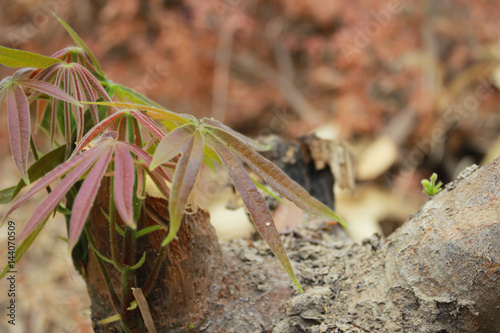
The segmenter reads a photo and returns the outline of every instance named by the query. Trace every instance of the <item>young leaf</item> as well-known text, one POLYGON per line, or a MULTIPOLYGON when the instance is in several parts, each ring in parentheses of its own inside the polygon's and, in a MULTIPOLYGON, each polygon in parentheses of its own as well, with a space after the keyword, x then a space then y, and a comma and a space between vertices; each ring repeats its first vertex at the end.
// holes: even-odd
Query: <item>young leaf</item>
POLYGON ((146 127, 151 134, 155 137, 160 140, 164 138, 165 134, 159 126, 148 116, 139 111, 131 111, 130 113, 145 127, 146 127))
MULTIPOLYGON (((40 232, 43 228, 47 220, 46 218, 28 237, 22 241, 20 245, 16 247, 15 252, 14 259, 15 257, 15 263, 19 262, 19 261, 27 250, 28 250, 40 232)), ((11 270, 10 266, 9 262, 0 274, 0 279, 1 279, 11 270)))
POLYGON ((90 59, 92 63, 92 64, 98 72, 100 74, 104 77, 104 73, 102 71, 99 63, 91 51, 87 46, 85 43, 71 27, 54 13, 53 14, 70 35, 75 43, 82 48, 87 55, 90 59))
MULTIPOLYGON (((34 182, 52 170, 64 161, 65 153, 65 147, 61 146, 44 155, 36 161, 31 165, 27 172, 30 182, 34 182)), ((22 180, 20 180, 17 185, 4 190, 0 191, 0 204, 5 204, 10 202, 27 184, 22 180)))
POLYGON ((229 173, 235 186, 239 193, 249 212, 253 222, 257 229, 272 251, 278 259, 289 276, 299 289, 303 292, 299 282, 296 278, 282 242, 279 234, 276 228, 268 207, 264 199, 249 176, 238 158, 221 142, 211 134, 207 134, 210 143, 218 154, 225 167, 229 173))
POLYGON ((274 164, 255 151, 248 145, 229 133, 216 127, 207 126, 207 129, 222 143, 226 145, 246 163, 251 168, 261 176, 266 182, 269 185, 282 195, 294 203, 303 210, 311 214, 328 218, 337 221, 345 228, 347 227, 344 221, 328 207, 313 197, 302 187, 294 181, 279 168, 274 164))
POLYGON ((127 113, 120 111, 113 114, 100 122, 87 132, 85 136, 78 143, 73 151, 72 156, 76 155, 79 152, 100 134, 102 134, 107 127, 108 127, 115 121, 120 117, 127 113))
POLYGON ((176 156, 182 151, 184 151, 189 143, 195 132, 195 125, 188 124, 183 126, 179 127, 168 134, 160 141, 153 157, 151 164, 150 169, 153 170, 158 166, 169 161, 176 156))
POLYGON ((86 102, 86 104, 91 104, 109 106, 126 108, 133 109, 148 111, 148 115, 154 119, 161 120, 174 120, 183 124, 190 122, 186 118, 181 115, 165 109, 149 106, 130 103, 118 102, 86 102))
MULTIPOLYGON (((4 221, 7 216, 30 198, 36 193, 49 185, 57 179, 60 178, 73 169, 84 162, 88 159, 96 154, 100 154, 101 148, 97 148, 92 150, 87 151, 73 158, 58 166, 53 170, 47 174, 39 181, 30 188, 22 197, 18 199, 8 211, 2 221, 4 221)), ((91 164, 87 165, 90 166, 91 164)))
MULTIPOLYGON (((73 205, 70 223, 69 243, 71 250, 77 242, 82 231, 87 218, 96 196, 102 180, 112 156, 113 150, 113 146, 108 146, 101 156, 98 159, 92 169, 88 174, 78 192, 73 205)), ((54 192, 60 188, 58 187, 54 192)))
POLYGON ((133 191, 135 179, 135 175, 134 162, 130 153, 125 147, 118 143, 115 149, 115 161, 114 165, 115 169, 114 180, 114 199, 117 210, 124 222, 128 224, 131 228, 136 228, 133 220, 132 202, 133 198, 133 191))
POLYGON ((113 84, 113 85, 115 93, 119 96, 127 98, 130 102, 138 104, 143 104, 153 106, 159 108, 161 108, 161 106, 155 102, 151 100, 142 94, 134 90, 120 84, 113 84))
POLYGON ((50 66, 61 62, 61 60, 49 57, 26 51, 7 48, 0 45, 0 63, 6 66, 15 68, 20 67, 33 67, 43 69, 50 66))
POLYGON ((63 101, 75 104, 81 107, 81 105, 78 101, 55 85, 39 80, 30 79, 28 80, 17 80, 16 83, 25 87, 38 91, 47 95, 63 101))
POLYGON ((182 155, 177 164, 173 178, 172 187, 169 199, 170 229, 167 236, 161 245, 163 246, 167 245, 176 235, 179 228, 191 193, 195 185, 197 176, 202 162, 204 146, 203 136, 197 131, 192 138, 186 150, 182 155))
POLYGON ((22 90, 18 85, 13 84, 7 91, 8 124, 11 148, 14 160, 19 171, 26 184, 30 183, 27 173, 29 148, 30 130, 30 116, 28 100, 22 90))
POLYGON ((270 145, 264 144, 254 139, 248 137, 234 130, 218 121, 214 119, 207 118, 203 118, 201 122, 210 126, 217 128, 226 132, 243 142, 246 143, 256 150, 259 151, 267 151, 271 148, 270 145))

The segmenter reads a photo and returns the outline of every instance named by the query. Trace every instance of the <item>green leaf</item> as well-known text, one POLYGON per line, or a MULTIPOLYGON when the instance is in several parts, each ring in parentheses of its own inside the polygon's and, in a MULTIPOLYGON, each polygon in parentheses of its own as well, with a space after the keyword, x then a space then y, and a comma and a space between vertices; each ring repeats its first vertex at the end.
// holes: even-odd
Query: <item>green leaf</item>
POLYGON ((133 270, 135 270, 139 268, 144 264, 146 257, 146 252, 144 252, 143 255, 139 261, 139 262, 132 266, 128 267, 128 269, 133 270))
POLYGON ((138 104, 143 104, 153 106, 159 108, 161 108, 161 106, 144 95, 130 88, 123 85, 114 83, 113 86, 114 91, 119 97, 123 97, 127 98, 130 102, 138 104))
MULTIPOLYGON (((24 239, 18 247, 16 247, 15 254, 15 263, 19 262, 19 261, 27 250, 28 250, 40 232, 43 228, 48 218, 48 217, 44 219, 44 221, 39 226, 24 239)), ((7 264, 0 274, 0 279, 4 277, 10 269, 9 270, 10 266, 11 265, 7 264)))
POLYGON ((54 13, 53 14, 70 35, 75 43, 84 50, 84 51, 88 56, 92 64, 99 73, 103 76, 105 76, 101 68, 99 63, 96 58, 91 51, 87 46, 85 43, 79 36, 65 21, 60 18, 54 13))
POLYGON ((161 226, 159 225, 155 225, 144 228, 138 231, 136 235, 136 238, 138 238, 142 236, 144 236, 150 233, 155 231, 165 229, 161 226))
POLYGON ((49 57, 26 51, 8 48, 0 46, 0 63, 6 66, 15 68, 20 67, 33 67, 43 69, 55 64, 62 62, 61 60, 49 57))

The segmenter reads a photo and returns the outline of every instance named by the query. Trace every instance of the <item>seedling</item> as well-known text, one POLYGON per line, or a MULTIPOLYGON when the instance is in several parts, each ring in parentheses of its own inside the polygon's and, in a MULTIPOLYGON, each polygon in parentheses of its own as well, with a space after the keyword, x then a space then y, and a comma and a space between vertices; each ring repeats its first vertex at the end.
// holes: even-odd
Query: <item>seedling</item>
POLYGON ((430 178, 430 180, 425 179, 421 181, 422 184, 424 189, 423 192, 429 196, 432 196, 438 193, 442 190, 441 185, 442 187, 442 183, 440 180, 440 182, 436 184, 437 177, 437 173, 433 173, 430 178))
MULTIPOLYGON (((329 208, 309 194, 275 165, 256 151, 265 148, 256 141, 236 132, 214 119, 201 119, 167 110, 138 92, 108 79, 93 54, 72 28, 58 18, 78 46, 63 49, 49 57, 29 52, 0 47, 0 64, 20 69, 0 82, 0 106, 6 104, 11 151, 21 179, 17 185, 0 191, 0 203, 5 204, 13 201, 24 187, 32 185, 10 208, 3 220, 37 193, 46 190, 48 195, 35 211, 17 238, 20 243, 16 250, 15 261, 19 261, 38 235, 52 213, 58 211, 67 217, 69 234, 67 239, 70 251, 78 244, 94 252, 117 313, 113 318, 125 320, 133 300, 132 289, 139 290, 146 296, 151 289, 157 272, 142 286, 137 286, 134 273, 145 261, 145 252, 137 263, 124 260, 135 256, 135 239, 162 228, 168 230, 162 246, 166 247, 177 235, 184 213, 196 204, 192 199, 201 165, 218 163, 224 166, 241 196, 257 229, 292 280, 301 291, 268 207, 254 182, 245 169, 244 163, 260 176, 269 186, 307 212, 345 225, 341 218, 329 208), (104 177, 110 177, 109 205, 100 209, 109 223, 111 258, 106 258, 95 245, 88 218, 104 177), (169 219, 168 225, 158 225, 138 230, 137 226, 146 192, 146 176, 150 177, 163 195, 168 199, 169 219), (32 134, 30 105, 36 112, 35 130, 44 132, 53 149, 48 151, 39 151, 32 134), (120 299, 102 262, 111 263, 122 275, 122 291, 120 299), (127 254, 122 257, 117 245, 119 236, 127 254), (34 159, 30 166, 30 152, 34 159), (118 217, 124 224, 119 226, 118 217)), ((127 324, 122 321, 123 330, 128 331, 127 324)), ((8 270, 6 266, 0 276, 4 276, 8 270)))

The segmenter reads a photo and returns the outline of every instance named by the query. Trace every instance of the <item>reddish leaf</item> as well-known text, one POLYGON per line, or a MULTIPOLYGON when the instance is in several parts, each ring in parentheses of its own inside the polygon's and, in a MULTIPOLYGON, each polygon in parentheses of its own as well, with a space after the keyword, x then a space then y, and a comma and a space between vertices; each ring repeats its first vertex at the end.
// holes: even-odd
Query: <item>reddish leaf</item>
POLYGON ((44 176, 27 191, 22 197, 17 200, 14 204, 8 211, 3 220, 13 211, 16 209, 30 198, 39 191, 47 187, 53 182, 58 179, 63 177, 67 173, 88 159, 92 159, 96 156, 100 155, 102 148, 96 146, 96 148, 86 151, 68 160, 64 163, 58 166, 44 176))
POLYGON ((33 79, 28 80, 21 80, 17 81, 18 84, 45 94, 49 96, 53 97, 59 100, 65 101, 70 103, 79 104, 78 100, 75 99, 57 86, 50 83, 33 79))
POLYGON ((139 111, 131 111, 130 113, 144 126, 146 127, 151 134, 155 137, 160 140, 164 138, 165 134, 159 126, 148 116, 139 111))
POLYGON ((302 292, 302 288, 295 276, 279 234, 276 228, 268 207, 264 199, 247 173, 239 159, 221 142, 211 134, 207 132, 207 137, 230 175, 234 184, 247 208, 254 223, 261 236, 265 240, 288 274, 293 281, 302 292))
MULTIPOLYGON (((129 151, 135 154, 146 163, 148 171, 150 167, 152 161, 152 157, 146 151, 139 147, 135 145, 131 144, 127 142, 121 142, 121 145, 125 146, 129 151)), ((161 167, 160 168, 156 168, 155 173, 156 173, 161 177, 167 180, 168 181, 170 181, 170 178, 161 167)))
POLYGON ((166 135, 160 142, 157 147, 151 163, 151 170, 155 169, 158 166, 169 161, 176 156, 181 152, 186 150, 187 146, 194 134, 196 129, 194 125, 188 124, 183 126, 179 127, 166 135))
POLYGON ((253 147, 255 150, 262 151, 266 151, 270 148, 268 145, 260 143, 259 141, 255 140, 235 131, 229 127, 214 119, 206 118, 202 118, 202 122, 212 127, 214 127, 224 131, 230 134, 241 141, 246 143, 253 147))
POLYGON ((125 114, 125 113, 120 111, 120 112, 115 113, 110 116, 106 118, 90 129, 82 139, 76 146, 74 152, 73 150, 72 156, 76 155, 80 151, 99 135, 103 133, 105 129, 109 127, 116 119, 125 114))
POLYGON ((165 180, 169 180, 166 178, 157 171, 162 169, 158 168, 157 169, 153 171, 149 171, 149 165, 142 164, 143 167, 149 175, 157 187, 160 192, 166 197, 164 198, 169 198, 170 196, 170 190, 166 184, 165 180))
POLYGON ((14 160, 19 171, 26 184, 29 184, 29 179, 27 174, 30 133, 30 117, 29 106, 27 98, 20 87, 13 83, 7 91, 8 124, 11 148, 14 160))
POLYGON ((209 129, 220 141, 226 145, 250 167, 255 171, 272 187, 278 192, 285 197, 296 204, 300 208, 305 211, 314 215, 325 217, 337 221, 347 228, 343 220, 329 208, 318 200, 313 197, 302 187, 294 181, 279 168, 274 164, 255 151, 247 144, 225 131, 211 126, 209 129))
POLYGON ((136 228, 133 220, 133 206, 132 202, 133 198, 133 190, 135 178, 134 162, 128 150, 118 142, 115 148, 115 158, 114 165, 115 170, 114 177, 114 199, 117 210, 124 222, 128 224, 131 228, 136 228))
POLYGON ((181 223, 184 212, 188 203, 189 197, 195 185, 197 176, 200 169, 203 157, 204 143, 203 137, 200 132, 196 131, 189 143, 187 148, 183 153, 177 164, 174 174, 173 179, 169 202, 170 227, 166 239, 163 241, 162 246, 167 245, 176 235, 181 223))
POLYGON ((150 115, 153 119, 162 120, 174 120, 182 124, 185 124, 189 122, 186 118, 189 118, 184 115, 181 115, 165 109, 143 105, 133 104, 134 103, 116 102, 86 102, 89 104, 101 105, 126 108, 147 111, 148 115, 150 115))
POLYGON ((92 207, 103 177, 106 171, 112 156, 113 150, 113 146, 108 146, 86 177, 76 197, 73 205, 70 223, 69 244, 71 249, 77 242, 86 221, 91 208, 92 207))
MULTIPOLYGON (((95 161, 102 154, 102 149, 94 149, 91 155, 74 168, 48 196, 36 210, 33 215, 19 235, 18 238, 20 240, 27 236, 55 209, 64 196, 71 188, 82 176, 86 172, 87 172, 95 161)), ((42 178, 38 184, 44 181, 46 177, 42 178)), ((60 166, 67 165, 69 161, 60 166)), ((73 210, 72 216, 76 215, 73 210)), ((73 167, 73 163, 68 166, 73 167)), ((20 199, 24 199, 25 195, 20 199)))

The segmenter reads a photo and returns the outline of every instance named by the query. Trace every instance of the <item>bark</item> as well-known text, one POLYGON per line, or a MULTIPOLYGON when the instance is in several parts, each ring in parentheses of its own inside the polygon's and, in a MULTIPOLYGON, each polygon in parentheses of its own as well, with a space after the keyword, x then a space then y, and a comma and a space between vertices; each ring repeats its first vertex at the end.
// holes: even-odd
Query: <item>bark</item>
MULTIPOLYGON (((156 328, 187 327, 205 314, 217 297, 224 268, 221 249, 214 230, 209 221, 208 212, 199 209, 196 213, 185 216, 176 238, 166 248, 164 257, 158 276, 147 299, 156 328)), ((98 321, 115 314, 107 287, 94 255, 90 253, 86 268, 85 278, 92 303, 91 308, 95 332, 120 332, 117 324, 97 325, 98 321)), ((108 212, 109 194, 109 181, 105 180, 102 185, 96 201, 90 215, 90 227, 96 246, 104 256, 111 258, 110 237, 108 223, 101 210, 108 212)), ((154 269, 155 261, 161 254, 161 244, 167 233, 163 231, 157 231, 137 239, 136 246, 135 262, 139 261, 142 255, 146 252, 146 260, 142 267, 137 270, 136 287, 145 288, 151 273, 154 269)), ((168 202, 161 198, 147 197, 138 224, 139 229, 156 224, 159 219, 168 224, 168 202)), ((111 276, 115 290, 120 291, 121 275, 111 264, 103 263, 111 276)), ((117 234, 118 248, 123 249, 122 237, 117 234)), ((135 315, 140 316, 137 309, 135 315)))
MULTIPOLYGON (((399 229, 384 241, 376 235, 358 245, 346 239, 342 230, 327 223, 314 222, 283 237, 294 269, 305 290, 304 294, 299 293, 264 243, 260 241, 237 240, 222 244, 222 253, 209 242, 215 242, 214 237, 207 235, 206 215, 200 211, 202 232, 187 231, 181 244, 197 244, 200 236, 206 239, 205 248, 213 252, 196 251, 196 256, 185 256, 180 252, 171 251, 172 256, 165 264, 165 273, 148 299, 159 332, 440 332, 498 332, 500 312, 500 157, 478 170, 470 169, 429 201, 399 229), (185 276, 197 282, 186 283, 185 276), (206 267, 204 272, 199 274, 200 266, 206 267)), ((94 285, 92 281, 99 273, 88 268, 89 291, 93 300, 93 314, 100 319, 98 295, 105 300, 99 285, 94 285)), ((183 229, 199 220, 191 216, 183 224, 183 229)))

